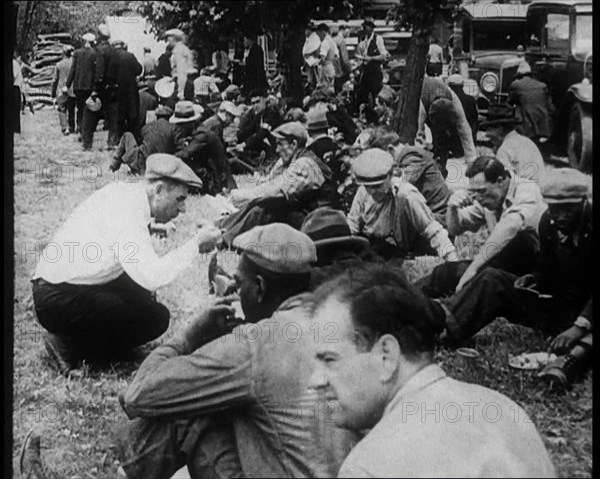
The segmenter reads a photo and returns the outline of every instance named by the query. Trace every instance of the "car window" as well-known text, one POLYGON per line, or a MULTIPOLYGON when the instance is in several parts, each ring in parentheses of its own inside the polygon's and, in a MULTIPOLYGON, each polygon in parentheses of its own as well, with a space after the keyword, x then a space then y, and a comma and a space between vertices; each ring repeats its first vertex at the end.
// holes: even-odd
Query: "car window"
POLYGON ((505 51, 516 51, 517 47, 526 43, 525 22, 491 22, 487 22, 473 23, 471 27, 473 30, 473 51, 492 51, 496 50, 505 51))
POLYGON ((592 51, 592 40, 593 36, 592 27, 592 15, 580 15, 576 17, 574 50, 574 54, 581 53, 586 54, 592 51))
POLYGON ((546 45, 549 50, 569 50, 569 16, 565 14, 549 13, 547 17, 546 28, 546 45))

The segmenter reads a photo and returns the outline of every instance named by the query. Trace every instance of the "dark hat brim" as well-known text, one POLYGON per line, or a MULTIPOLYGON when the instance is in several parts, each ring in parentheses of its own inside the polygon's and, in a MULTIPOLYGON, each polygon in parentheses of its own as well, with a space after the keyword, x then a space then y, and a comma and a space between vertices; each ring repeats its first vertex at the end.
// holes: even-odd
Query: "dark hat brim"
POLYGON ((500 124, 513 125, 520 124, 521 122, 519 119, 515 118, 501 118, 499 119, 494 119, 484 120, 480 122, 479 126, 480 128, 484 128, 489 126, 502 125, 500 124))

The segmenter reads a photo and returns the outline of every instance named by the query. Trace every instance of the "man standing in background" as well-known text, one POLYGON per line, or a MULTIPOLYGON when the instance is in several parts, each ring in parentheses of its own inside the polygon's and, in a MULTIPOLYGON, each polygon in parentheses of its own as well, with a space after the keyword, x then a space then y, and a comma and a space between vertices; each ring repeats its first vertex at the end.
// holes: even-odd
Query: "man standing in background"
POLYGON ((82 136, 82 121, 85 108, 85 103, 93 90, 95 52, 92 45, 95 41, 95 37, 92 33, 87 33, 81 37, 84 42, 83 47, 75 51, 73 55, 71 68, 69 74, 66 85, 68 89, 72 88, 75 95, 77 111, 76 116, 76 132, 80 132, 82 136))
POLYGON ((334 41, 338 48, 339 55, 334 63, 336 73, 334 83, 334 88, 336 93, 339 93, 342 89, 343 84, 346 82, 352 69, 350 62, 345 38, 348 32, 348 26, 342 23, 338 26, 331 26, 331 33, 334 41))
POLYGON ((144 54, 142 63, 143 69, 143 75, 145 79, 149 76, 154 75, 154 72, 157 65, 157 61, 151 54, 151 49, 148 47, 144 47, 144 54))
POLYGON ((62 133, 66 136, 75 132, 75 106, 76 102, 75 95, 72 85, 69 89, 66 85, 72 64, 72 59, 71 57, 73 49, 70 45, 63 48, 63 59, 56 65, 54 73, 54 80, 52 88, 52 97, 57 99, 57 103, 60 123, 62 133), (57 92, 60 92, 58 98, 57 97, 57 92))
POLYGON ((430 76, 436 77, 442 75, 443 69, 443 48, 439 44, 438 40, 434 37, 432 37, 428 52, 428 60, 426 73, 430 76))
POLYGON ((194 95, 193 88, 193 78, 189 75, 196 72, 193 59, 193 54, 183 41, 184 33, 182 30, 176 28, 167 31, 165 34, 168 45, 172 46, 172 53, 170 58, 171 70, 171 75, 176 81, 175 101, 192 100, 194 95))

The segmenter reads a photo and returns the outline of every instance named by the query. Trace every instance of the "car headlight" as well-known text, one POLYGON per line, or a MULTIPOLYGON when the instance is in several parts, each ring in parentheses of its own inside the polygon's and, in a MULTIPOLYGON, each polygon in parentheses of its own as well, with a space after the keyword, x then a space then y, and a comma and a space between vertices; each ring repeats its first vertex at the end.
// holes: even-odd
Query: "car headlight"
POLYGON ((491 72, 487 72, 481 77, 480 84, 482 90, 487 93, 492 93, 496 91, 498 87, 499 83, 499 79, 495 74, 491 72))

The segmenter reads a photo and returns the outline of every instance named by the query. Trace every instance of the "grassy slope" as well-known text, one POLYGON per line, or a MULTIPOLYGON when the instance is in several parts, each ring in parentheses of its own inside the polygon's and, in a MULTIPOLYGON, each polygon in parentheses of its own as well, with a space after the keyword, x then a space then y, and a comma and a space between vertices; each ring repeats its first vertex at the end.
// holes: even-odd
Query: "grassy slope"
MULTIPOLYGON (((15 286, 14 312, 15 316, 14 423, 14 465, 24 436, 31 427, 42 433, 42 454, 51 478, 114 478, 117 466, 112 445, 114 429, 126 420, 117 402, 117 394, 127 384, 135 370, 136 364, 118 364, 110 371, 98 372, 85 368, 76 377, 64 378, 46 366, 40 327, 35 318, 29 280, 35 268, 36 259, 33 250, 42 248, 76 205, 93 192, 115 178, 107 169, 109 154, 97 150, 105 144, 106 132, 97 132, 94 153, 82 153, 75 137, 62 137, 54 110, 45 110, 23 117, 23 134, 15 140, 15 286)), ((560 476, 590 477, 592 464, 592 382, 590 377, 563 397, 547 392, 532 373, 518 372, 507 367, 507 355, 544 349, 546 340, 534 331, 497 321, 476 337, 476 346, 482 356, 475 360, 466 360, 449 351, 439 350, 438 359, 452 376, 499 390, 523 406, 538 427, 549 449, 560 476)), ((157 297, 171 309, 173 321, 166 337, 190 319, 207 298, 207 258, 198 257, 195 264, 173 283, 159 292, 157 297)), ((190 198, 187 213, 176 221, 178 229, 168 239, 155 241, 157 250, 163 253, 190 237, 196 219, 215 216, 215 211, 205 198, 190 198)), ((407 272, 410 278, 416 278, 430 270, 437 262, 433 257, 411 261, 407 272)), ((231 255, 226 258, 226 269, 235 269, 237 258, 231 255)), ((460 241, 479 243, 481 238, 474 236, 460 241)))

